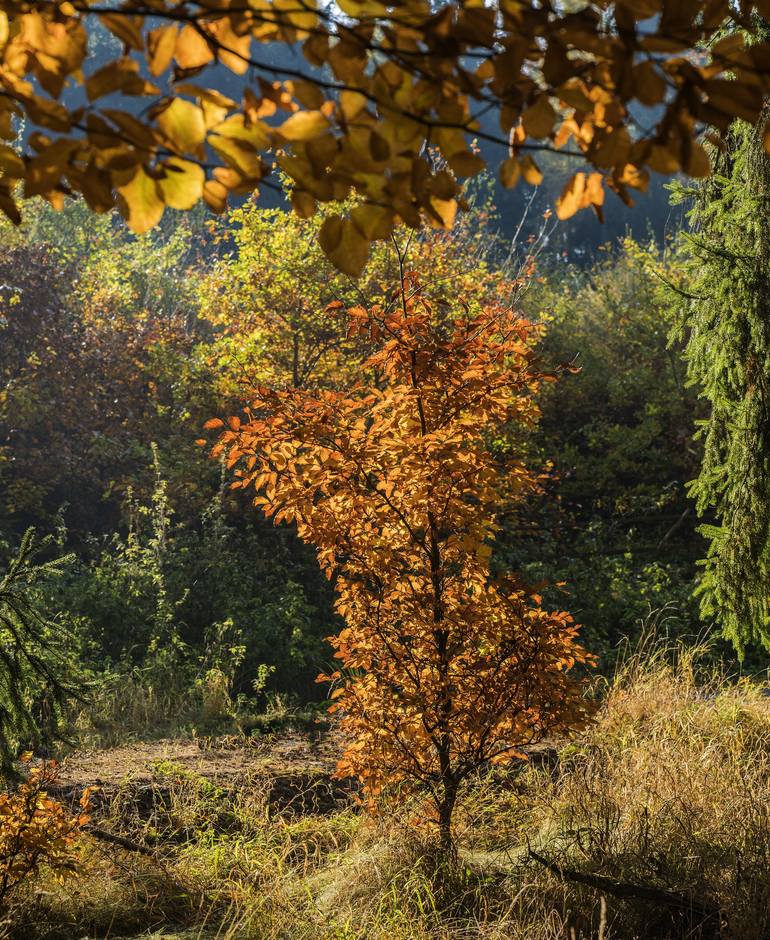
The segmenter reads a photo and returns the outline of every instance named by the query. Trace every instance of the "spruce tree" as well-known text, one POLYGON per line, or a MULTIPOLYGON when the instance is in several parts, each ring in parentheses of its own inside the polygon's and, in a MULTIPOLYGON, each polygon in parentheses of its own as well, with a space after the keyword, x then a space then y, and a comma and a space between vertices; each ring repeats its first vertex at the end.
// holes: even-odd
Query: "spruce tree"
POLYGON ((713 153, 714 174, 699 187, 691 214, 692 230, 689 235, 693 276, 685 305, 682 327, 686 337, 686 356, 691 383, 697 384, 711 409, 700 425, 704 456, 698 478, 691 483, 708 546, 699 588, 702 615, 716 620, 742 657, 747 643, 759 642, 770 649, 770 159, 762 143, 770 112, 767 108, 756 128, 737 121, 728 132, 726 149, 713 153))
POLYGON ((59 625, 50 619, 43 607, 39 593, 40 586, 61 574, 64 565, 70 561, 71 556, 40 563, 35 558, 50 545, 50 539, 37 541, 31 528, 26 532, 16 555, 10 562, 4 575, 0 576, 0 778, 14 776, 14 761, 22 747, 33 747, 57 737, 62 708, 68 699, 80 697, 77 679, 66 675, 69 666, 61 649, 62 632, 59 625))

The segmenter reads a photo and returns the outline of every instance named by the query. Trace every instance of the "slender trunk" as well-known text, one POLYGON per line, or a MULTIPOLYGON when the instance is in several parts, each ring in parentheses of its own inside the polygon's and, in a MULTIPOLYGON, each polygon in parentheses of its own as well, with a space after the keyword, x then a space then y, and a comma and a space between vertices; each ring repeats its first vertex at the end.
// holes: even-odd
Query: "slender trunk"
POLYGON ((437 747, 442 788, 439 804, 439 818, 440 852, 444 861, 450 861, 454 854, 451 824, 458 788, 452 765, 452 749, 451 726, 452 698, 450 688, 450 668, 449 632, 443 624, 443 580, 441 572, 441 559, 434 516, 429 512, 431 532, 431 576, 432 580, 434 633, 439 660, 438 665, 440 677, 440 699, 438 703, 438 732, 437 747))
MULTIPOLYGON (((441 792, 438 802, 439 820, 439 848, 442 862, 448 863, 454 858, 455 850, 452 834, 452 818, 457 798, 458 784, 452 765, 451 713, 453 704, 450 686, 450 636, 444 622, 444 575, 438 524, 434 513, 428 510, 429 548, 429 563, 434 627, 433 634, 438 656, 438 666, 440 682, 438 708, 438 735, 434 741, 438 756, 441 792)), ((416 401, 421 433, 423 437, 429 432, 422 397, 418 394, 416 401)), ((412 353, 412 387, 419 389, 416 354, 412 353)))
POLYGON ((452 832, 452 818, 457 796, 457 783, 451 775, 443 781, 443 790, 439 807, 439 846, 441 861, 447 863, 451 862, 456 854, 452 832))

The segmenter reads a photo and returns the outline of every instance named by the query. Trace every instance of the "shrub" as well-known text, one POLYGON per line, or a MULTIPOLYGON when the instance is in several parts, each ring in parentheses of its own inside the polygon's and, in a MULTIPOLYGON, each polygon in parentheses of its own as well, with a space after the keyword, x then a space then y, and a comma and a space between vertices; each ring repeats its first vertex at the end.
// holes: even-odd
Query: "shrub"
POLYGON ((44 763, 30 768, 28 776, 14 791, 0 794, 0 909, 5 908, 14 891, 31 878, 44 866, 58 878, 77 869, 73 850, 79 834, 88 821, 89 790, 85 791, 80 803, 81 811, 75 816, 59 802, 48 796, 47 789, 57 781, 57 767, 55 763, 44 763))

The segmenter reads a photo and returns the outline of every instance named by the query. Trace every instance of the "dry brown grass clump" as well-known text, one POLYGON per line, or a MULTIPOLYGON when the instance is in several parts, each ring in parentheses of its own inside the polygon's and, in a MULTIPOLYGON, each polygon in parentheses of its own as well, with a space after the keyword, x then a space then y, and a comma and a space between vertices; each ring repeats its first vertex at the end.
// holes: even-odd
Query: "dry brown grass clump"
POLYGON ((607 895, 610 937, 716 936, 746 940, 768 936, 770 925, 770 702, 768 684, 727 679, 717 668, 700 668, 704 650, 662 650, 632 658, 607 688, 599 721, 583 740, 562 750, 559 771, 553 776, 537 772, 529 783, 530 824, 545 855, 581 872, 608 877, 625 884, 646 886, 672 892, 713 913, 710 919, 683 911, 676 914, 662 902, 618 901, 607 895))

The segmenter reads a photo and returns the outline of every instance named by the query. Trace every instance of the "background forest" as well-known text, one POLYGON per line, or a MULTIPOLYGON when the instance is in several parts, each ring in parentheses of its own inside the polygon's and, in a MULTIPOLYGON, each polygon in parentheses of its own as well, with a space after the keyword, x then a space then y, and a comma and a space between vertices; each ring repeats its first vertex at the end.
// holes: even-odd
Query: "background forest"
MULTIPOLYGON (((28 527, 54 538, 45 555, 72 553, 62 572, 39 587, 83 679, 104 686, 157 688, 179 709, 183 691, 221 680, 233 699, 282 695, 300 704, 323 696, 313 680, 329 657, 323 638, 336 630, 330 592, 311 552, 285 528, 277 528, 250 510, 247 499, 229 490, 225 473, 200 445, 202 424, 212 416, 234 414, 258 383, 340 386, 362 350, 351 347, 323 309, 333 300, 374 302, 392 282, 398 258, 385 242, 358 284, 333 270, 314 241, 319 223, 248 203, 220 220, 182 214, 167 219, 162 230, 136 238, 111 216, 93 217, 74 202, 62 213, 32 205, 23 229, 4 231, 1 268, 0 524, 4 553, 10 558, 28 527)), ((452 233, 422 233, 411 240, 408 261, 440 303, 455 304, 518 290, 525 314, 547 327, 539 352, 549 368, 569 364, 571 371, 545 390, 539 427, 522 442, 544 474, 543 493, 520 518, 508 520, 497 548, 502 566, 517 569, 531 582, 548 582, 553 599, 563 595, 604 668, 612 666, 620 640, 634 643, 650 618, 662 619, 671 635, 696 635, 703 629, 692 595, 704 546, 686 489, 701 460, 693 434, 700 407, 696 388, 686 380, 678 341, 673 337, 680 299, 664 282, 686 278, 681 242, 625 239, 594 248, 579 265, 552 248, 559 226, 543 216, 521 245, 500 234, 499 222, 482 187, 472 209, 452 233)))

